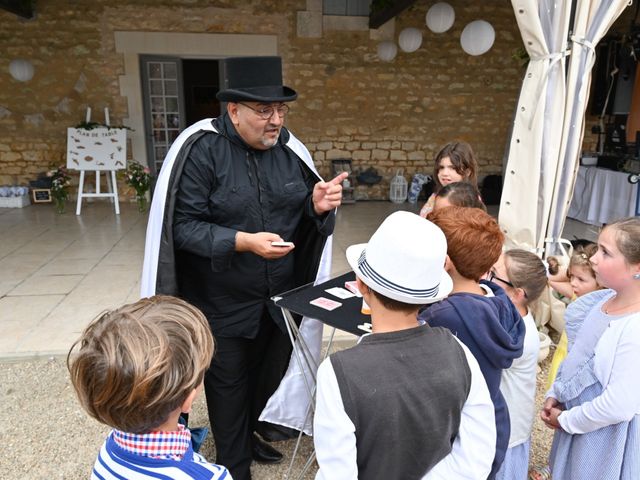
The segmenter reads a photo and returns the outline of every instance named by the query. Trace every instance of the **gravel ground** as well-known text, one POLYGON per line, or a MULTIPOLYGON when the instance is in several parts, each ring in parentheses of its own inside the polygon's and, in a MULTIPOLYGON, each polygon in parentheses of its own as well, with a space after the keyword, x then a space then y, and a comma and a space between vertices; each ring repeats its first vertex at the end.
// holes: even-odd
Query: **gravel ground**
MULTIPOLYGON (((39 360, 0 364, 0 479, 14 480, 21 479, 88 479, 96 455, 109 429, 89 418, 80 408, 69 380, 64 359, 53 358, 46 360, 39 360)), ((285 479, 295 440, 273 444, 285 454, 285 462, 276 466, 254 465, 252 471, 254 480, 285 479)), ((537 418, 533 433, 531 463, 546 463, 553 433, 537 418)), ((190 425, 198 426, 207 424, 206 407, 202 396, 197 402, 190 418, 190 425)), ((304 438, 293 471, 300 472, 306 459, 312 450, 311 438, 304 438)), ((551 355, 541 365, 542 369, 538 376, 538 406, 542 403, 543 387, 550 361, 551 355)), ((208 459, 215 458, 213 442, 210 434, 201 452, 208 459)), ((305 478, 313 478, 316 468, 314 463, 305 478)))

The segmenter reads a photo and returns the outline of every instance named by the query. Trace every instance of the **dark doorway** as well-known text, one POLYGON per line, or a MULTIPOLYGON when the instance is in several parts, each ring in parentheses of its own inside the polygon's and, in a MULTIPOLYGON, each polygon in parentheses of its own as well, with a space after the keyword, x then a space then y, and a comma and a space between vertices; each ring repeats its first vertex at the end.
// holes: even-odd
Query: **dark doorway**
POLYGON ((182 62, 184 89, 185 105, 185 115, 186 125, 190 125, 202 119, 216 117, 220 114, 220 103, 216 98, 216 94, 219 89, 219 65, 217 60, 191 60, 183 59, 182 62))
POLYGON ((159 172, 169 148, 182 130, 202 119, 217 117, 220 112, 220 103, 215 97, 221 85, 219 60, 206 60, 182 59, 178 57, 147 55, 140 55, 140 65, 148 164, 155 176, 159 172))

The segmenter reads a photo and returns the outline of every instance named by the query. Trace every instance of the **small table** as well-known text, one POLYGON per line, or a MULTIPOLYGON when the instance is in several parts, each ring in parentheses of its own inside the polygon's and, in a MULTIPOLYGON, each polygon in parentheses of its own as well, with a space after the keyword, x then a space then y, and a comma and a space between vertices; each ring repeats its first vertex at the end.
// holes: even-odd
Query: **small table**
MULTIPOLYGON (((310 372, 309 377, 304 377, 311 401, 307 412, 307 416, 316 409, 314 404, 316 381, 316 372, 319 364, 313 356, 301 335, 297 324, 291 312, 315 319, 333 328, 324 359, 329 353, 336 328, 358 336, 366 332, 357 326, 371 322, 371 317, 361 313, 362 297, 355 296, 345 299, 338 299, 325 290, 335 287, 344 287, 345 282, 355 280, 355 272, 349 272, 317 285, 308 284, 276 296, 271 299, 281 309, 293 348, 294 355, 302 372, 310 372), (308 303, 319 297, 324 297, 342 303, 340 307, 330 311, 308 303)), ((286 478, 290 478, 290 474, 300 443, 303 433, 301 429, 292 457, 286 478)), ((306 462, 298 478, 302 478, 316 456, 314 452, 306 462)))
POLYGON ((588 224, 600 226, 618 219, 639 215, 638 208, 638 185, 634 185, 629 182, 629 174, 622 172, 591 166, 580 166, 576 180, 573 196, 567 216, 588 224))
POLYGON ((273 297, 275 304, 288 313, 292 312, 316 319, 327 325, 359 336, 364 332, 358 329, 358 325, 370 321, 370 316, 361 313, 362 297, 353 297, 345 299, 336 298, 325 290, 335 287, 344 287, 346 281, 355 281, 355 273, 351 271, 317 285, 308 284, 277 296, 273 297), (319 297, 325 297, 340 302, 342 306, 330 311, 308 303, 319 297))

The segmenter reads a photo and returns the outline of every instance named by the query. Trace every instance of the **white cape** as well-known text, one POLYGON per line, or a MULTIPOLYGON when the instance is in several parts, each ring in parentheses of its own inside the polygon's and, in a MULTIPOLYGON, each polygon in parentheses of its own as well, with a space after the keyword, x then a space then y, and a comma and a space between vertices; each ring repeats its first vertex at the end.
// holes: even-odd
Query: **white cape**
MULTIPOLYGON (((155 294, 156 279, 159 251, 167 189, 176 157, 185 141, 193 134, 201 130, 217 132, 212 123, 212 118, 201 120, 184 130, 173 143, 166 156, 157 180, 150 210, 146 235, 143 269, 141 281, 141 297, 148 297, 155 294)), ((311 418, 307 414, 311 400, 305 380, 315 377, 315 372, 309 372, 303 362, 302 369, 294 355, 300 348, 297 341, 292 354, 287 371, 278 388, 268 402, 260 417, 260 420, 304 431, 309 436, 312 432, 311 418)), ((301 334, 315 361, 314 365, 318 365, 321 349, 323 325, 319 320, 303 317, 300 328, 301 334)), ((325 244, 315 282, 324 281, 329 278, 330 272, 332 245, 332 236, 329 236, 325 244)), ((287 144, 305 163, 319 178, 310 153, 304 145, 289 131, 290 137, 287 144)))

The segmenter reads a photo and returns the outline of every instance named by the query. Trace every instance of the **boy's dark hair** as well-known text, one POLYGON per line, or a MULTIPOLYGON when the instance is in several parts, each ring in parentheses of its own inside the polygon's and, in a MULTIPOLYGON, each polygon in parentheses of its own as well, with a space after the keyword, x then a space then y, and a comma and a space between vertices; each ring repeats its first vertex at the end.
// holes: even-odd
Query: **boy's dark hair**
POLYGON ((199 386, 210 363, 214 349, 214 341, 207 321, 201 311, 184 301, 171 296, 153 296, 102 314, 87 327, 79 340, 74 343, 67 358, 67 363, 73 385, 84 409, 95 419, 121 431, 132 433, 148 433, 164 423, 172 412, 179 408, 193 390, 199 386))
POLYGON ((482 201, 481 202, 480 194, 476 186, 467 182, 462 181, 448 184, 442 187, 437 194, 437 197, 446 198, 451 205, 462 207, 479 208, 486 212, 486 207, 482 201))
POLYGON ((392 299, 381 294, 370 288, 369 287, 370 292, 378 299, 383 306, 389 310, 410 313, 418 310, 422 306, 415 304, 411 304, 392 299))

